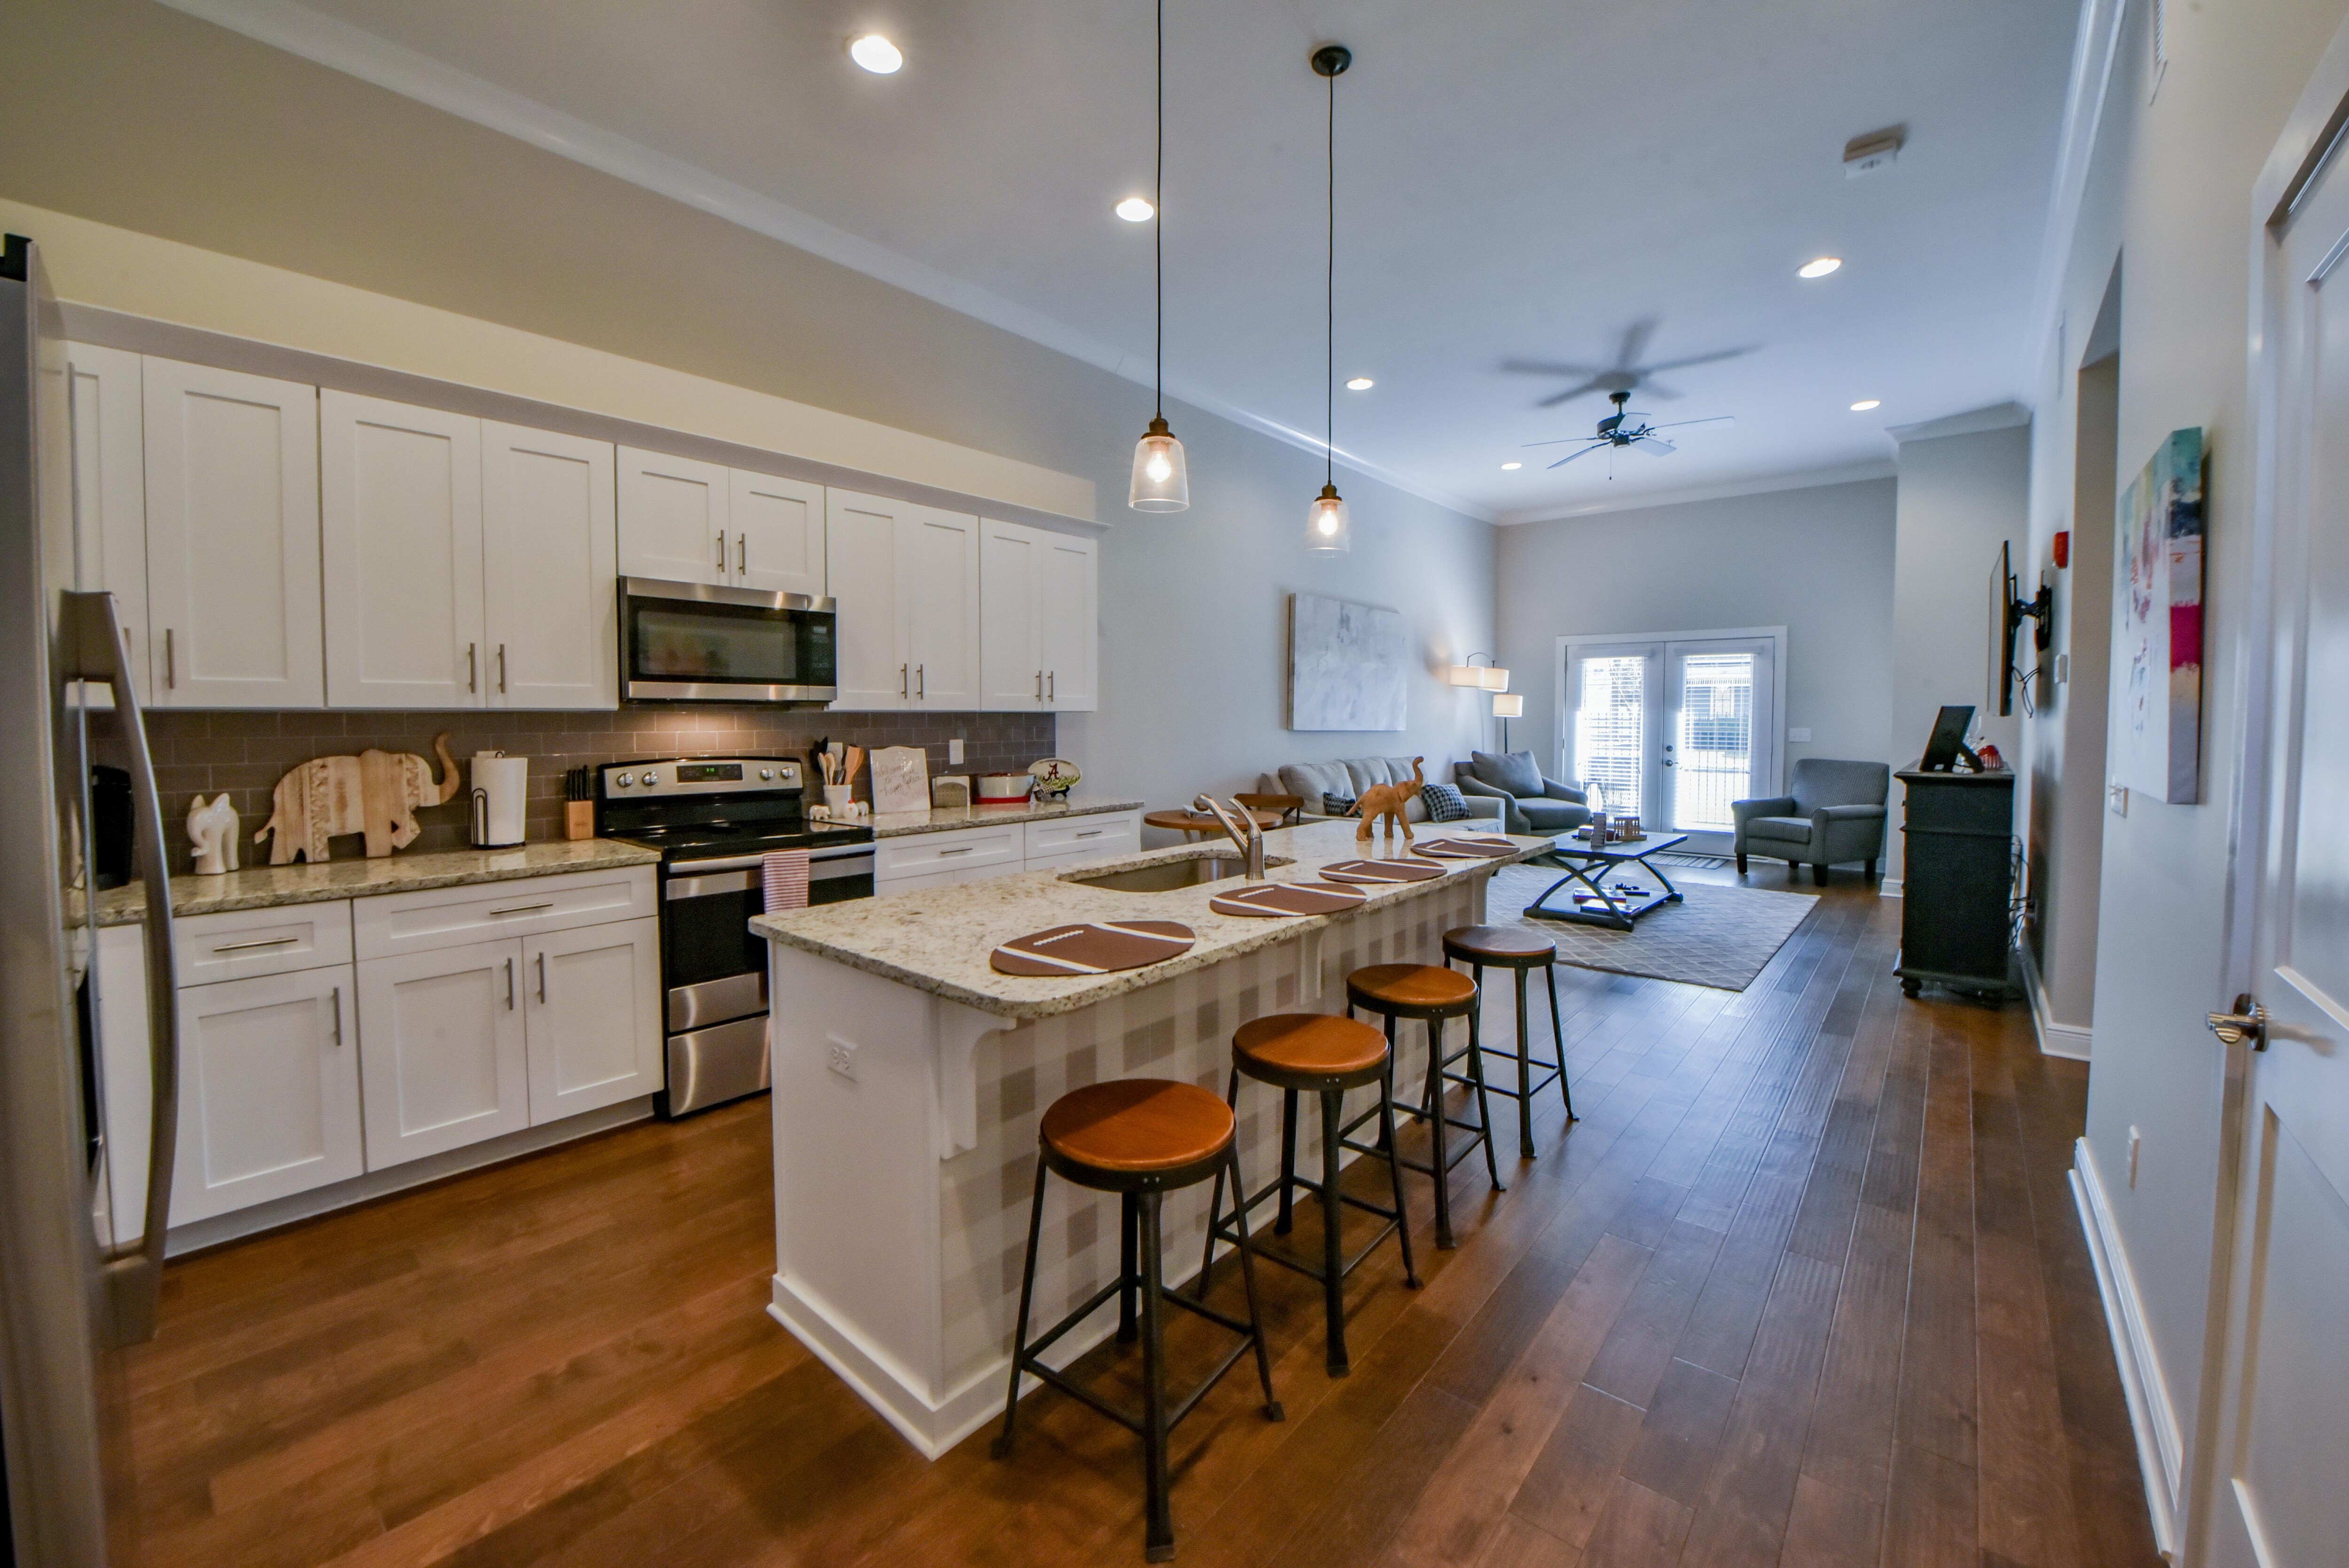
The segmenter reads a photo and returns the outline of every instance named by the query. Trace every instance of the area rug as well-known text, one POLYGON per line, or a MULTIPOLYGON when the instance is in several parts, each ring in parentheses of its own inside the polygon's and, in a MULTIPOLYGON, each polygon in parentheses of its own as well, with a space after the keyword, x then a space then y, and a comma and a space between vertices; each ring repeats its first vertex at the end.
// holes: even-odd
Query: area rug
MULTIPOLYGON (((1742 992, 1821 902, 1810 895, 1685 882, 1676 883, 1684 902, 1662 906, 1640 919, 1630 933, 1571 922, 1524 918, 1522 911, 1558 879, 1559 872, 1537 867, 1512 866, 1495 873, 1488 893, 1486 920, 1496 924, 1520 923, 1555 940, 1562 962, 1592 969, 1742 992)), ((1568 890, 1562 890, 1556 903, 1571 904, 1568 890)))

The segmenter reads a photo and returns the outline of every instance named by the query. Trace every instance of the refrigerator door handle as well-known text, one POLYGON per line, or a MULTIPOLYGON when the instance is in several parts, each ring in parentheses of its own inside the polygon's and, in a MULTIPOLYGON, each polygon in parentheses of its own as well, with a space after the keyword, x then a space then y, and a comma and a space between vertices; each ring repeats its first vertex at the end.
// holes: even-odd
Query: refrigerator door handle
POLYGON ((143 1343, 154 1337, 175 1163, 180 1082, 178 1009, 168 851, 154 769, 134 681, 129 644, 111 593, 70 591, 62 596, 72 624, 77 665, 70 676, 110 685, 133 796, 136 866, 145 896, 142 930, 148 996, 151 1119, 143 1233, 138 1243, 120 1247, 102 1265, 118 1345, 143 1343))

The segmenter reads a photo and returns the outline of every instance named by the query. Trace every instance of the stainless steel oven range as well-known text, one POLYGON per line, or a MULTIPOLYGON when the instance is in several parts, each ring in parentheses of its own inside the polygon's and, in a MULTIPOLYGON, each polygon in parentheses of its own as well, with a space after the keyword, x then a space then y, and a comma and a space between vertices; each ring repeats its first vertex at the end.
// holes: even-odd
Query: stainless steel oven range
POLYGON ((823 903, 873 895, 874 858, 871 828, 808 821, 803 810, 804 766, 799 758, 725 757, 643 760, 609 764, 598 769, 595 805, 597 836, 625 838, 658 850, 662 973, 666 999, 666 1088, 657 1103, 663 1115, 677 1117, 770 1088, 766 943, 747 931, 749 919, 763 911, 763 856, 775 850, 810 851, 810 902, 823 903))

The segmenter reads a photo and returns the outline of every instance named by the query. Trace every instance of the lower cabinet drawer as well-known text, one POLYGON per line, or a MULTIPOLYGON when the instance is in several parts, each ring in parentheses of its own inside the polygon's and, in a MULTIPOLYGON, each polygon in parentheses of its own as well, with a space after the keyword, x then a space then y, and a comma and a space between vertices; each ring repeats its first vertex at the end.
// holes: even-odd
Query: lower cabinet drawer
POLYGON ((352 960, 352 903, 347 900, 317 903, 181 918, 173 923, 175 969, 182 986, 346 964, 352 960))
POLYGON ((603 872, 585 872, 360 899, 354 905, 352 922, 356 955, 363 960, 462 945, 511 936, 526 936, 580 925, 657 915, 653 868, 639 865, 603 872))
POLYGON ((1025 854, 1024 824, 1013 823, 999 827, 912 835, 879 841, 875 848, 875 881, 885 883, 903 877, 939 872, 961 872, 988 866, 1012 872, 1019 869, 1025 854))
POLYGON ((1140 820, 1138 812, 1100 814, 1027 825, 1026 858, 1032 864, 1042 858, 1079 854, 1092 855, 1131 852, 1140 848, 1140 820))

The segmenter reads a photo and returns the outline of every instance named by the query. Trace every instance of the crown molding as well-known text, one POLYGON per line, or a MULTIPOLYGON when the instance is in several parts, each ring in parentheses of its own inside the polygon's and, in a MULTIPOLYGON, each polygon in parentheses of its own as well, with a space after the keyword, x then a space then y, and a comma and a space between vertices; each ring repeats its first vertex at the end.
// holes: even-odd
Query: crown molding
POLYGON ((2125 0, 2081 0, 2079 20, 2060 130, 2055 170, 2024 346, 2022 386, 2039 387, 2043 371, 2041 356, 2054 332, 2095 146, 2118 52, 2118 40, 2127 8, 2125 0))
POLYGON ((1987 432, 2029 425, 2033 417, 2032 409, 2020 403, 2010 401, 1930 420, 1887 428, 1887 432, 1896 443, 1906 444, 1910 442, 1987 432))
POLYGON ((1609 498, 1501 513, 1497 521, 1503 527, 1527 524, 1801 489, 1816 488, 1897 477, 1897 465, 1890 459, 1879 459, 1853 463, 1795 470, 1708 485, 1650 491, 1621 499, 1609 498))

